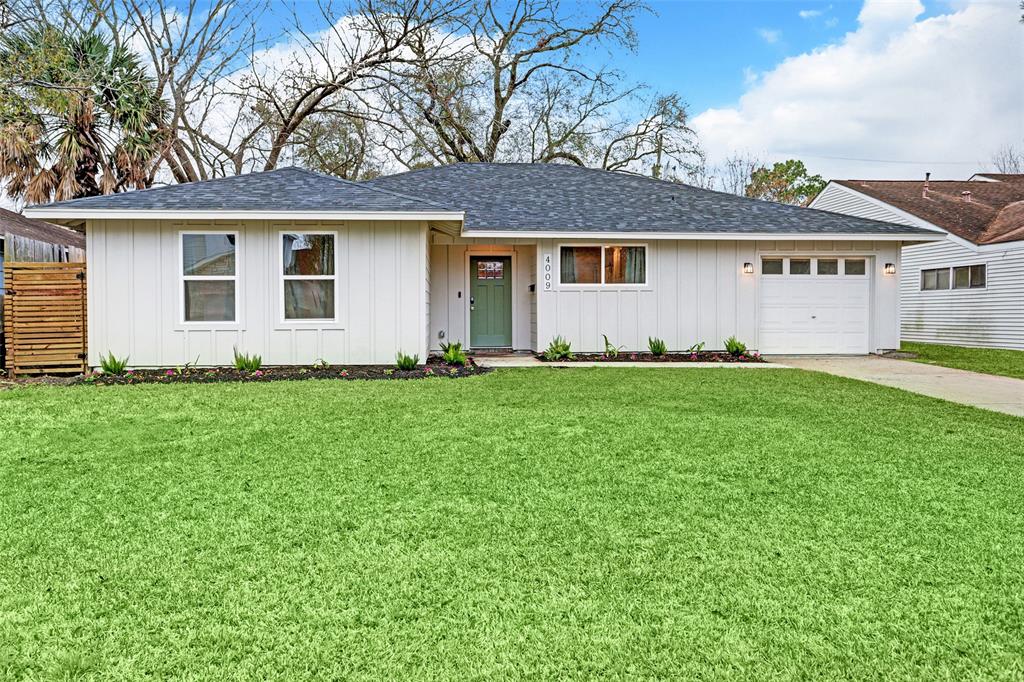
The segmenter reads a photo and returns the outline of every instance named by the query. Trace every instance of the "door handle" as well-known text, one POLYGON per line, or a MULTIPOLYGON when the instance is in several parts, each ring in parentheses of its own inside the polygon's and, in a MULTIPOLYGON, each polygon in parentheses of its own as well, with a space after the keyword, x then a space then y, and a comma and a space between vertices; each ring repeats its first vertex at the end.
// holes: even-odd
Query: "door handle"
POLYGON ((473 305, 475 304, 475 297, 471 297, 470 300, 470 304, 473 305))

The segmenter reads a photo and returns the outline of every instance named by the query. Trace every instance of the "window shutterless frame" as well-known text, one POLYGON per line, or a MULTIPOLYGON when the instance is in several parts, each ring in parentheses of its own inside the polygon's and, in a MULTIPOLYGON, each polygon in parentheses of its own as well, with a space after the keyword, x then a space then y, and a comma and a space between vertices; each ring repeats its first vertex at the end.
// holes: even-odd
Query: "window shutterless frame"
POLYGON ((317 230, 311 230, 298 228, 290 230, 279 230, 275 246, 278 254, 276 261, 278 270, 279 286, 278 302, 280 307, 279 316, 279 322, 283 325, 292 326, 332 324, 338 323, 340 319, 338 312, 339 296, 338 286, 339 278, 339 239, 337 231, 317 230), (334 275, 284 275, 286 265, 283 245, 285 236, 298 234, 307 235, 327 235, 332 236, 333 242, 334 264, 334 275), (334 293, 334 316, 330 318, 294 318, 290 319, 286 317, 285 284, 287 280, 306 281, 332 281, 334 293))
POLYGON ((631 289, 647 287, 650 280, 650 261, 649 257, 650 251, 647 243, 589 243, 561 243, 556 245, 555 256, 558 266, 558 286, 568 288, 586 288, 590 287, 631 289), (644 249, 644 283, 605 283, 606 248, 631 247, 644 249), (601 256, 600 263, 600 282, 586 283, 566 283, 562 282, 561 257, 563 248, 599 248, 601 256))
POLYGON ((240 324, 239 307, 239 280, 242 261, 240 232, 236 230, 210 229, 178 230, 177 245, 178 300, 179 324, 184 326, 201 328, 224 327, 236 328, 240 324), (185 275, 184 255, 185 257, 184 243, 186 235, 229 235, 234 237, 234 275, 229 276, 199 275, 185 275), (186 319, 185 286, 185 281, 232 281, 234 285, 234 314, 232 320, 199 321, 190 321, 186 319))

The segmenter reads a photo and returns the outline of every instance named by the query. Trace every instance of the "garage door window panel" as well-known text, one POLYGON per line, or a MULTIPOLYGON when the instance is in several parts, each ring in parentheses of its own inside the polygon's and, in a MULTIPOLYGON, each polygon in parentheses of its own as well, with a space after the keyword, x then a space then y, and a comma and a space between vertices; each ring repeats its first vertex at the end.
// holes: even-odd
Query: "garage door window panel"
POLYGON ((789 275, 811 275, 811 263, 810 259, 790 259, 790 264, 789 275))
POLYGON ((839 269, 839 261, 836 259, 818 259, 816 271, 818 275, 825 275, 827 276, 838 275, 839 269))

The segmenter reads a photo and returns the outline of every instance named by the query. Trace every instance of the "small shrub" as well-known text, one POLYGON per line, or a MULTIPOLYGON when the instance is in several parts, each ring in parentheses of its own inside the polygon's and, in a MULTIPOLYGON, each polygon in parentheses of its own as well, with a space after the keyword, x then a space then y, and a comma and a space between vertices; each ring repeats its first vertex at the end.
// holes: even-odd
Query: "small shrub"
POLYGON ((467 364, 468 360, 467 356, 462 347, 461 341, 449 344, 442 344, 443 354, 443 358, 446 363, 450 365, 454 365, 463 366, 467 364))
POLYGON ((560 336, 555 336, 549 344, 543 355, 545 359, 549 361, 568 360, 574 359, 574 355, 571 351, 571 343, 560 336))
POLYGON ((106 357, 101 356, 100 361, 101 367, 104 374, 117 375, 123 373, 127 366, 128 360, 127 356, 121 359, 116 358, 112 352, 108 352, 106 357))
POLYGON ((407 371, 415 369, 419 362, 419 359, 418 355, 409 356, 399 351, 396 355, 396 365, 399 370, 407 371))
POLYGON ((705 346, 705 342, 702 341, 694 344, 689 348, 687 352, 691 354, 695 354, 701 352, 705 346))
POLYGON ((745 355, 747 351, 746 345, 738 340, 735 336, 731 336, 724 341, 725 350, 731 355, 737 357, 745 355))
POLYGON ((667 345, 662 339, 654 337, 649 337, 649 349, 654 356, 659 357, 664 356, 667 352, 667 345))
POLYGON ((616 347, 611 343, 606 335, 602 335, 604 339, 605 344, 605 348, 604 355, 609 358, 613 358, 617 357, 619 353, 623 346, 616 347))
POLYGON ((262 365, 262 360, 261 356, 255 354, 251 355, 240 353, 235 347, 234 352, 234 366, 237 370, 253 372, 259 370, 262 365))
POLYGON ((312 365, 314 369, 323 370, 329 369, 330 365, 326 360, 321 358, 316 361, 312 365))

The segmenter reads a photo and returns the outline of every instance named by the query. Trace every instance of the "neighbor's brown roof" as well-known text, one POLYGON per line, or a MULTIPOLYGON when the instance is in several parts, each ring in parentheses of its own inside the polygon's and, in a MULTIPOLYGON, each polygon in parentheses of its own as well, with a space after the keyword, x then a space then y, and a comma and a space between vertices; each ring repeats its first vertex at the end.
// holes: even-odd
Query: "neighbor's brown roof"
POLYGON ((0 208, 0 236, 8 233, 48 243, 81 248, 85 249, 85 236, 78 232, 56 225, 27 217, 15 212, 0 208))
POLYGON ((957 236, 977 244, 991 244, 1024 239, 1024 175, 994 174, 983 174, 985 178, 996 181, 930 181, 926 198, 922 181, 835 180, 836 183, 884 202, 944 229, 957 236), (965 201, 962 192, 970 192, 971 201, 965 201))

